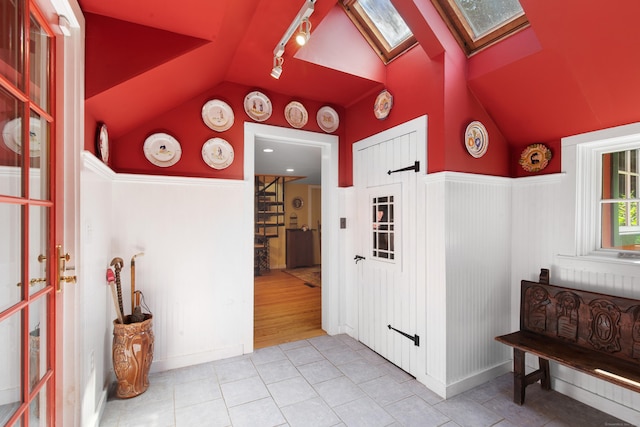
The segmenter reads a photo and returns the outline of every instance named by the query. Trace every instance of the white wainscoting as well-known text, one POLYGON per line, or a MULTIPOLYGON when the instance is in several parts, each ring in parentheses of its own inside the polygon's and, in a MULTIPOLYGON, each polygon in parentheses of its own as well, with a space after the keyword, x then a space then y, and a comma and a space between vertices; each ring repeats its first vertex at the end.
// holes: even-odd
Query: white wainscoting
MULTIPOLYGON (((129 261, 133 255, 143 251, 145 255, 136 259, 136 289, 143 292, 145 301, 154 315, 153 325, 155 340, 153 371, 162 371, 241 354, 253 351, 253 265, 244 265, 247 242, 239 232, 243 229, 246 210, 253 210, 253 205, 245 206, 243 195, 245 181, 184 178, 160 176, 118 175, 114 183, 112 227, 113 233, 113 255, 124 258, 123 287, 129 290, 130 278, 129 261)), ((125 297, 125 313, 130 311, 129 298, 125 297)))
POLYGON ((510 281, 511 179, 445 172, 425 176, 426 230, 426 285, 427 335, 426 340, 427 362, 427 385, 444 397, 449 397, 467 390, 509 370, 508 349, 494 341, 494 337, 505 332, 505 325, 509 324, 512 310, 510 281))
MULTIPOLYGON (((564 173, 537 177, 513 179, 512 230, 512 246, 511 279, 512 292, 511 303, 513 310, 511 318, 511 332, 519 328, 520 280, 537 280, 541 268, 550 268, 551 283, 602 293, 640 299, 640 266, 633 263, 594 257, 576 257, 575 200, 575 180, 573 175, 564 173)), ((640 425, 640 394, 561 366, 552 362, 551 369, 553 389, 633 424, 640 425)), ((527 364, 532 368, 538 368, 537 358, 527 355, 527 364)))

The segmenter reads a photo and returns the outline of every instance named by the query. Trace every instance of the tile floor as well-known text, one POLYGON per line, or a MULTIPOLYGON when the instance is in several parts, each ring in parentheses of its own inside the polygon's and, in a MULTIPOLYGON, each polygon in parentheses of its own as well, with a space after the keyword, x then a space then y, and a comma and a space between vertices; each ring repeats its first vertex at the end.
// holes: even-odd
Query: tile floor
POLYGON ((109 399, 100 426, 105 427, 143 426, 175 427, 214 426, 254 427, 267 426, 361 426, 365 427, 384 426, 501 426, 550 426, 626 426, 624 422, 553 391, 545 392, 535 385, 528 387, 526 404, 520 407, 512 402, 512 377, 509 373, 460 395, 444 400, 366 347, 347 335, 318 337, 257 350, 251 354, 150 375, 150 387, 145 393, 130 400, 109 399))

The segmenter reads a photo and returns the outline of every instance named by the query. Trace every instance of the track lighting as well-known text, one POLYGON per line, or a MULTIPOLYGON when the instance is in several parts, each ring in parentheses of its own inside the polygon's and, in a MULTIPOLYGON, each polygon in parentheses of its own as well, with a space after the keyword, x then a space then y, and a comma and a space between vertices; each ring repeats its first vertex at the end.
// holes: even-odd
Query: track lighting
POLYGON ((316 0, 305 0, 304 4, 273 51, 274 59, 274 64, 270 75, 278 80, 282 72, 283 55, 286 45, 298 28, 299 28, 299 32, 296 36, 297 43, 302 46, 309 40, 310 34, 311 24, 309 20, 310 15, 313 13, 316 0))
POLYGON ((310 35, 311 24, 308 18, 302 20, 299 28, 299 32, 297 34, 295 39, 298 45, 303 46, 309 41, 310 35))
POLYGON ((280 79, 279 78, 282 72, 282 65, 284 61, 283 57, 279 56, 274 56, 273 61, 273 67, 271 72, 271 76, 276 79, 280 79))

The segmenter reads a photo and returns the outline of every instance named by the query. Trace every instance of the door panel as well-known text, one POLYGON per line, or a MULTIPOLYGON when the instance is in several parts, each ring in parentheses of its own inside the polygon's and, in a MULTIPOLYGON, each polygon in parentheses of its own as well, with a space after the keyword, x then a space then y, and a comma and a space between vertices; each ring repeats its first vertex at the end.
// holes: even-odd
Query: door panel
POLYGON ((389 172, 414 164, 417 159, 416 136, 411 133, 372 143, 354 147, 354 183, 356 190, 358 217, 358 255, 365 257, 357 264, 358 274, 358 305, 359 309, 358 332, 360 341, 403 369, 415 375, 417 351, 414 341, 403 334, 414 336, 416 332, 416 273, 415 236, 411 236, 411 230, 415 230, 416 217, 414 213, 416 204, 417 174, 413 171, 394 173, 389 172))
POLYGON ((1 67, 0 90, 0 164, 0 304, 0 389, 0 425, 39 426, 54 425, 55 407, 45 400, 54 398, 55 326, 55 277, 53 257, 55 237, 52 226, 54 210, 52 168, 54 115, 51 107, 54 65, 52 59, 53 34, 34 4, 26 0, 17 0, 0 4, 0 16, 4 36, 0 38, 0 47, 6 67, 1 67))

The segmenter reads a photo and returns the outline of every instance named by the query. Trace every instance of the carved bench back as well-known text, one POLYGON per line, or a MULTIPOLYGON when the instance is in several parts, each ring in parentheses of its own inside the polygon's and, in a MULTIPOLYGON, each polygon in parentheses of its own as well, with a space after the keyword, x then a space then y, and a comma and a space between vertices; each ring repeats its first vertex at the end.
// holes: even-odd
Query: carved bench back
POLYGON ((520 329, 540 334, 590 349, 599 351, 615 357, 636 363, 640 363, 640 301, 541 283, 522 280, 521 287, 520 329))

